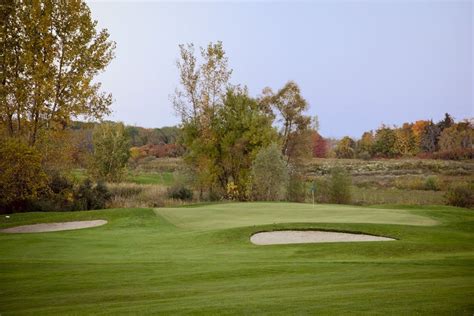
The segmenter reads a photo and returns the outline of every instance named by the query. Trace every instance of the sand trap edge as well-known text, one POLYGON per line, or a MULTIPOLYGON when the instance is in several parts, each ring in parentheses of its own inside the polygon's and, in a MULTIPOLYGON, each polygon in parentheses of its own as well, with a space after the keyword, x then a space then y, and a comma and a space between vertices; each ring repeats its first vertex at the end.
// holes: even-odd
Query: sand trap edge
POLYGON ((76 221, 66 222, 48 223, 44 223, 28 225, 17 226, 4 229, 0 230, 1 233, 35 233, 50 232, 61 231, 82 229, 96 227, 104 225, 109 222, 105 220, 91 220, 89 221, 76 221))
POLYGON ((388 237, 378 236, 360 233, 353 233, 332 231, 316 230, 279 230, 277 231, 264 231, 255 233, 250 236, 250 242, 256 245, 274 245, 291 244, 314 243, 353 242, 385 241, 393 241, 397 239, 388 237))

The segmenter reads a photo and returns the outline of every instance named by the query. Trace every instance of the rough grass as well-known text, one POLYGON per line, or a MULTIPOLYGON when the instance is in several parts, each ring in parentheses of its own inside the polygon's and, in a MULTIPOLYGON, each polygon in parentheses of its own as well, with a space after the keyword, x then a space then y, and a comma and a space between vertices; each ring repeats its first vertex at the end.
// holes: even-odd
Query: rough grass
POLYGON ((151 209, 125 209, 64 213, 33 213, 13 214, 9 220, 0 218, 0 227, 46 222, 77 220, 106 219, 110 224, 92 229, 36 234, 0 234, 0 313, 40 315, 51 314, 259 314, 337 314, 374 314, 471 315, 474 311, 474 213, 469 210, 446 207, 389 207, 365 208, 325 205, 312 210, 298 204, 223 204, 171 209, 156 213, 151 209), (345 243, 255 246, 248 241, 253 232, 273 229, 326 229, 363 232, 397 238, 395 242, 345 243), (420 224, 439 222, 432 226, 401 225, 393 223, 420 224), (222 213, 226 218, 223 225, 214 219, 222 213), (199 229, 183 227, 188 223, 199 223, 199 229), (169 215, 176 211, 177 227, 169 215), (300 223, 281 223, 297 217, 300 223))
POLYGON ((166 205, 183 205, 182 201, 174 199, 168 198, 168 187, 160 184, 139 184, 126 182, 124 183, 107 183, 107 187, 111 194, 111 199, 106 207, 113 208, 150 207, 162 207, 166 205))
POLYGON ((406 190, 394 188, 384 188, 362 187, 352 186, 352 203, 362 205, 389 204, 421 205, 441 205, 445 203, 444 192, 438 191, 416 190, 406 190))

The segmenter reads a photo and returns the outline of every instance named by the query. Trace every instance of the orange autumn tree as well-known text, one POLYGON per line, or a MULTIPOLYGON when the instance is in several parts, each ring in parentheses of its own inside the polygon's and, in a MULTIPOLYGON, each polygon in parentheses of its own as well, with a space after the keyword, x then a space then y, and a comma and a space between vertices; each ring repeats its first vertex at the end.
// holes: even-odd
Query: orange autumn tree
POLYGON ((421 150, 422 146, 422 140, 425 132, 430 123, 428 120, 419 120, 412 124, 412 130, 415 140, 416 147, 420 150, 421 150))

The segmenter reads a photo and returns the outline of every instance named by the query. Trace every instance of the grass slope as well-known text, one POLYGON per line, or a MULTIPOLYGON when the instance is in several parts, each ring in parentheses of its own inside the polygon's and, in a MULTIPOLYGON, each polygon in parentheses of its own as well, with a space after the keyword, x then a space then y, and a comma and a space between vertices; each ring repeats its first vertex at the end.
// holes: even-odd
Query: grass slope
POLYGON ((0 234, 0 311, 1 315, 18 314, 115 314, 119 313, 152 314, 190 313, 197 314, 368 314, 473 314, 474 307, 474 213, 470 210, 445 207, 401 208, 378 207, 374 209, 325 205, 317 207, 295 204, 264 203, 248 204, 207 205, 191 208, 163 209, 156 212, 150 209, 124 209, 66 213, 35 213, 15 214, 8 220, 0 218, 0 227, 45 222, 73 220, 106 219, 110 224, 92 229, 36 234, 0 234), (249 243, 249 236, 256 231, 282 228, 314 228, 364 232, 398 238, 396 242, 347 243, 256 246, 249 243), (293 219, 300 223, 272 224, 293 219), (217 221, 213 218, 219 214, 224 216, 217 221), (252 226, 244 226, 253 221, 252 226))

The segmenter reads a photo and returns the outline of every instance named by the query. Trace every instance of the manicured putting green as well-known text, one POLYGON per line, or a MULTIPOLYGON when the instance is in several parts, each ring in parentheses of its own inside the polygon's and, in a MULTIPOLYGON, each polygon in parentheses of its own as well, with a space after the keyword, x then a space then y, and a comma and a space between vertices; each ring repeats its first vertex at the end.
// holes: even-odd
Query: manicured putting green
POLYGON ((156 209, 155 212, 179 227, 198 229, 228 228, 248 226, 264 225, 278 223, 363 223, 386 224, 417 225, 425 226, 434 225, 438 222, 428 217, 414 214, 408 210, 398 209, 384 209, 336 205, 315 205, 299 203, 229 203, 225 204, 214 204, 195 207, 165 208, 156 209))

